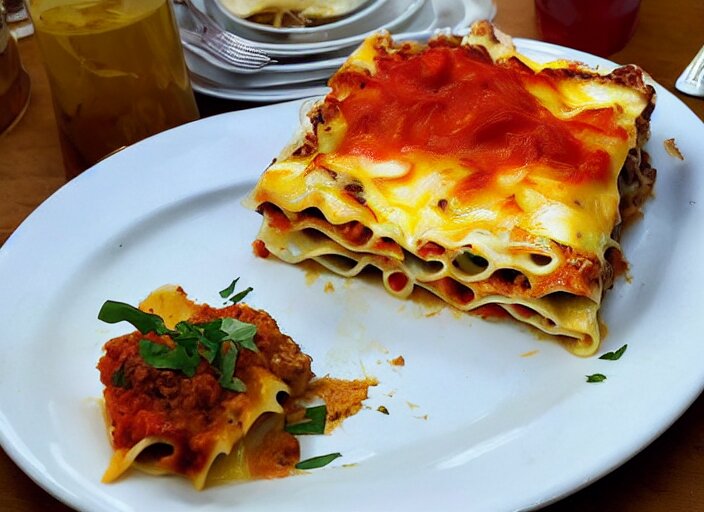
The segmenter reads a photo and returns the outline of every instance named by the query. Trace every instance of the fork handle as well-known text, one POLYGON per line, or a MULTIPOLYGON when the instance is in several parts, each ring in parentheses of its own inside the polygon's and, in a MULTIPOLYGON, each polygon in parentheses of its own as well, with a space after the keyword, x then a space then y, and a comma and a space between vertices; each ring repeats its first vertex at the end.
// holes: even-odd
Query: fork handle
POLYGON ((686 94, 699 97, 704 97, 704 45, 681 74, 676 81, 675 86, 678 90, 686 94))

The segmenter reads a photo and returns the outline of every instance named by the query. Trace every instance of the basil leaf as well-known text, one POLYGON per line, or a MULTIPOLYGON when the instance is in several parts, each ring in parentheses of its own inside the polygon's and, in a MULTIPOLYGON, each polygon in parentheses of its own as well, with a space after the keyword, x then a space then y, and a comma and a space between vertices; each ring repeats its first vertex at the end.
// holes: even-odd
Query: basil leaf
MULTIPOLYGON (((176 346, 172 347, 145 339, 139 340, 139 354, 148 365, 159 369, 180 370, 190 378, 196 373, 201 357, 220 372, 219 382, 223 388, 239 392, 246 391, 246 384, 234 375, 239 350, 245 348, 255 352, 259 351, 254 341, 257 330, 256 326, 231 318, 219 319, 198 325, 187 321, 178 322, 173 331, 167 328, 162 318, 155 314, 144 312, 128 304, 114 301, 106 301, 101 308, 98 318, 109 323, 127 321, 144 334, 151 332, 170 336, 176 346)), ((111 378, 117 387, 123 385, 122 378, 117 370, 111 378)), ((219 293, 223 296, 231 294, 239 278, 226 289, 219 293)), ((252 289, 250 288, 232 298, 244 297, 252 289)))
POLYGON ((319 435, 325 433, 326 418, 327 414, 327 409, 325 405, 307 408, 305 412, 305 417, 309 420, 285 425, 284 429, 288 432, 294 435, 319 435))
POLYGON ((220 344, 217 342, 212 341, 205 337, 200 339, 200 354, 209 364, 213 364, 217 357, 219 352, 220 344))
POLYGON ((221 375, 219 381, 221 387, 232 391, 243 392, 247 389, 245 384, 238 378, 234 377, 234 373, 238 354, 238 348, 232 341, 221 344, 221 375))
POLYGON ((590 383, 597 383, 605 381, 607 378, 605 375, 598 373, 586 376, 587 378, 587 382, 590 383))
POLYGON ((155 368, 162 369, 166 369, 179 370, 189 377, 194 376, 200 360, 199 354, 189 354, 183 346, 178 345, 173 348, 145 339, 141 339, 139 343, 139 354, 146 363, 155 368))
POLYGON ((218 319, 204 324, 198 324, 197 326, 200 330, 205 338, 211 342, 219 344, 226 337, 226 333, 221 330, 222 323, 222 319, 218 319))
POLYGON ((255 352, 259 352, 253 340, 257 330, 255 325, 242 322, 233 318, 223 318, 219 329, 226 334, 223 340, 230 340, 245 348, 255 352))
POLYGON ((98 319, 107 323, 113 324, 123 321, 127 321, 143 334, 154 332, 159 335, 169 334, 171 331, 167 329, 162 318, 157 315, 144 312, 128 304, 120 302, 108 300, 102 306, 98 314, 98 319))
POLYGON ((211 340, 205 335, 202 327, 183 321, 175 325, 179 335, 172 336, 176 344, 185 346, 190 353, 193 353, 200 349, 200 354, 208 363, 212 364, 216 357, 220 346, 220 342, 211 340))
POLYGON ((599 357, 599 359, 604 360, 610 360, 614 361, 620 359, 627 349, 628 345, 626 344, 614 352, 608 352, 599 357))
POLYGON ((253 289, 252 287, 248 287, 248 288, 234 295, 232 295, 234 292, 240 277, 234 279, 230 285, 226 288, 220 291, 219 293, 222 298, 231 297, 227 300, 235 304, 239 302, 247 296, 253 289))
POLYGON ((229 299, 228 300, 235 304, 239 302, 245 298, 253 289, 252 287, 248 287, 248 288, 241 292, 233 296, 229 299))
POLYGON ((219 294, 222 298, 226 298, 232 295, 233 294, 235 289, 236 289, 236 285, 239 280, 239 277, 233 280, 229 286, 219 292, 219 294))
POLYGON ((127 388, 127 383, 125 374, 124 365, 123 365, 112 374, 111 379, 112 384, 116 387, 123 388, 127 388))
POLYGON ((327 465, 334 460, 342 456, 340 453, 331 453, 331 454, 320 456, 315 457, 299 462, 295 467, 302 470, 315 469, 323 467, 327 465))
POLYGON ((221 387, 222 387, 231 391, 238 392, 246 392, 247 388, 246 384, 240 379, 236 377, 233 377, 230 382, 224 383, 220 380, 221 387))

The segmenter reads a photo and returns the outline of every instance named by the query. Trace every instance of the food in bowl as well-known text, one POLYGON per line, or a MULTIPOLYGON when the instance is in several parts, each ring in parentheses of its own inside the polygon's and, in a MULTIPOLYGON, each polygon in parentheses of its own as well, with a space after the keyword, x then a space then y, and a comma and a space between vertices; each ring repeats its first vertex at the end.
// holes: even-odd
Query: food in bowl
POLYGON ((235 16, 259 23, 279 27, 293 27, 326 24, 354 12, 369 0, 221 0, 222 6, 235 16))

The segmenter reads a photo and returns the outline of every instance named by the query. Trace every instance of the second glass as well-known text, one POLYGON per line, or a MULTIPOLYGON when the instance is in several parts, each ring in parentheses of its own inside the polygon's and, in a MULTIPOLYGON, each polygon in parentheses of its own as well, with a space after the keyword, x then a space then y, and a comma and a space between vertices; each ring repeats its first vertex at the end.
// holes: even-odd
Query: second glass
POLYGON ((634 33, 637 23, 640 0, 535 0, 536 18, 544 40, 603 56, 608 56, 624 48, 634 33))
POLYGON ((175 20, 168 0, 27 0, 50 84, 67 178, 73 177, 115 151, 158 132, 197 119, 198 111, 191 87, 175 20))

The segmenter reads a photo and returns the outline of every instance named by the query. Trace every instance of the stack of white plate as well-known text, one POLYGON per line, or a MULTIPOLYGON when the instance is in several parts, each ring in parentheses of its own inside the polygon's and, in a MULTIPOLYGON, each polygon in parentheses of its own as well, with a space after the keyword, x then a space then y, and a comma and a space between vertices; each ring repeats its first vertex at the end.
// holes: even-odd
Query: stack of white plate
MULTIPOLYGON (((194 89, 208 95, 241 101, 272 102, 325 94, 327 80, 361 41, 371 33, 384 29, 397 36, 422 39, 437 30, 447 28, 461 34, 474 20, 491 19, 495 13, 495 7, 492 0, 367 0, 358 9, 331 23, 308 27, 275 27, 239 18, 230 12, 220 0, 192 0, 196 7, 209 15, 222 27, 249 41, 275 59, 276 63, 267 66, 255 73, 242 73, 196 46, 184 41, 186 61, 190 71, 194 89)), ((178 23, 184 28, 192 28, 192 21, 187 12, 176 6, 178 23)))

